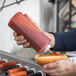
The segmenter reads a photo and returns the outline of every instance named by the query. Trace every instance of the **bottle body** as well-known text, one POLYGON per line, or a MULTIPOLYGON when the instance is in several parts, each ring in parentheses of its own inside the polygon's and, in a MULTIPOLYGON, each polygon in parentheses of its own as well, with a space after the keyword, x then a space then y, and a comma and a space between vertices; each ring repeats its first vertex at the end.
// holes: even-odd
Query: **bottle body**
POLYGON ((31 22, 29 21, 31 20, 26 19, 28 18, 21 13, 19 12, 15 14, 9 22, 8 24, 9 26, 10 27, 16 32, 19 34, 24 36, 34 49, 39 53, 43 50, 44 50, 44 49, 50 42, 51 41, 50 38, 49 38, 37 27, 36 26, 36 25, 31 22))

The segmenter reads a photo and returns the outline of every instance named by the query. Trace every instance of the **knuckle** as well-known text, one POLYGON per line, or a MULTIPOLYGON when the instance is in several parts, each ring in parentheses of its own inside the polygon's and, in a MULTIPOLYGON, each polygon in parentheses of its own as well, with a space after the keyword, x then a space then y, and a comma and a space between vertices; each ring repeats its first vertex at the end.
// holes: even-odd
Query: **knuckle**
POLYGON ((24 43, 23 47, 26 48, 26 45, 24 43))
POLYGON ((27 46, 26 44, 27 48, 31 45, 27 44, 27 46))
POLYGON ((24 42, 26 43, 27 41, 25 38, 24 42))
POLYGON ((16 38, 15 36, 16 42, 18 40, 19 41, 23 40, 23 37, 21 36, 17 36, 16 38))
POLYGON ((21 42, 17 41, 17 45, 20 45, 20 43, 21 42))
POLYGON ((30 46, 30 43, 28 41, 27 45, 30 46))
POLYGON ((18 37, 15 37, 15 41, 19 40, 18 39, 18 37))
POLYGON ((23 40, 25 38, 22 36, 20 36, 20 39, 23 40))

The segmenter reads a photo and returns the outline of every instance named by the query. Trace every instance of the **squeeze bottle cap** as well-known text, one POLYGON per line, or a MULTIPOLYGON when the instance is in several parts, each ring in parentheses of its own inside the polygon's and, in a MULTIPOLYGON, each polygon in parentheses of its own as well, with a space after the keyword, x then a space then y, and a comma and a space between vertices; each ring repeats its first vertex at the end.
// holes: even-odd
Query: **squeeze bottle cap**
POLYGON ((51 45, 49 43, 43 51, 45 54, 51 47, 51 45))

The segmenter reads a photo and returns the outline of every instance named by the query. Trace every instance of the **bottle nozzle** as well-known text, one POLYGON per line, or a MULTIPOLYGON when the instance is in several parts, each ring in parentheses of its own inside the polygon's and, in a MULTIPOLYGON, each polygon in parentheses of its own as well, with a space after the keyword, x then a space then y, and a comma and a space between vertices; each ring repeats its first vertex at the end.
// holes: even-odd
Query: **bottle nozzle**
POLYGON ((46 53, 48 51, 50 53, 52 53, 52 51, 48 49, 52 48, 51 47, 50 43, 44 50, 43 52, 46 53))

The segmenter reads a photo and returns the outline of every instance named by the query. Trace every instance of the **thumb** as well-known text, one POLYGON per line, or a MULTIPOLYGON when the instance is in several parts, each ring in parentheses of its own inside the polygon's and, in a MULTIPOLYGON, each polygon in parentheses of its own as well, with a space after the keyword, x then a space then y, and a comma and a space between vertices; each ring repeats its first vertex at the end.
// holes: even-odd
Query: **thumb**
POLYGON ((50 63, 45 65, 44 64, 43 69, 47 70, 57 68, 57 64, 55 63, 50 63))

